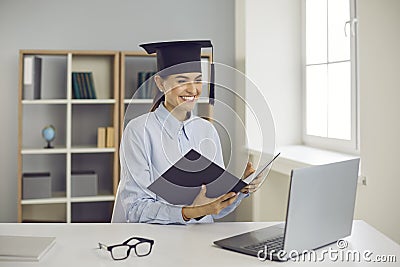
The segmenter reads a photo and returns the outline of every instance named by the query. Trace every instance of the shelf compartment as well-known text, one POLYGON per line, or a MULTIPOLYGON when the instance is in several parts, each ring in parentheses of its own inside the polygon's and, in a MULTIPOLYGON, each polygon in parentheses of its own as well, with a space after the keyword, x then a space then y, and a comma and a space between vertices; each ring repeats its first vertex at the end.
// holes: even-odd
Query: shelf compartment
MULTIPOLYGON (((22 159, 23 165, 22 173, 43 172, 49 172, 51 177, 51 187, 52 197, 48 198, 34 199, 40 202, 45 203, 51 202, 51 199, 58 198, 66 197, 66 154, 30 154, 28 155, 22 155, 22 159)), ((26 199, 24 203, 29 203, 29 201, 33 201, 33 199, 26 199)), ((28 178, 31 179, 36 179, 34 178, 28 178)))
POLYGON ((72 108, 72 147, 80 146, 89 147, 97 147, 97 131, 98 127, 107 127, 113 125, 113 116, 114 106, 101 104, 102 105, 89 105, 86 104, 82 105, 74 105, 72 108))
POLYGON ((26 155, 32 154, 30 155, 37 154, 63 154, 67 153, 67 148, 63 147, 56 147, 51 149, 39 148, 23 148, 22 147, 21 154, 26 155))
POLYGON ((124 99, 124 104, 151 104, 153 103, 153 99, 124 99))
POLYGON ((52 204, 63 203, 67 203, 67 200, 65 196, 65 192, 60 192, 59 196, 60 195, 64 195, 64 197, 57 197, 38 199, 31 199, 21 200, 21 204, 24 205, 44 204, 52 204))
MULTIPOLYGON (((35 71, 38 71, 40 68, 40 85, 39 89, 40 93, 40 100, 59 99, 67 99, 67 55, 47 55, 34 54, 30 55, 25 55, 24 58, 23 65, 26 61, 25 59, 29 57, 35 56, 41 60, 41 66, 38 66, 35 71)), ((24 83, 28 82, 33 84, 34 80, 38 78, 28 74, 29 67, 24 65, 24 66, 23 70, 27 71, 23 76, 23 92, 26 90, 33 90, 32 85, 27 85, 24 83), (27 78, 31 76, 31 79, 27 78)))
POLYGON ((71 203, 71 220, 74 224, 74 222, 80 223, 93 222, 102 223, 111 221, 112 212, 113 208, 113 201, 103 201, 101 202, 93 202, 71 203))
POLYGON ((71 198, 71 202, 75 203, 82 202, 97 202, 110 201, 114 201, 115 198, 114 195, 106 195, 100 194, 96 196, 78 197, 73 197, 71 198))
POLYGON ((42 136, 42 130, 45 126, 52 125, 56 128, 56 135, 55 140, 50 143, 56 147, 66 147, 66 121, 67 105, 24 105, 22 111, 22 125, 23 129, 22 134, 22 147, 26 147, 40 149, 45 147, 47 143, 42 136))
POLYGON ((68 102, 68 100, 66 99, 40 99, 36 100, 22 100, 22 104, 27 105, 39 105, 56 104, 67 104, 68 102))
POLYGON ((66 221, 66 203, 53 203, 51 204, 42 204, 22 205, 22 222, 35 222, 52 223, 56 222, 65 223, 66 221))
POLYGON ((110 148, 106 148, 88 147, 74 147, 70 149, 71 154, 72 153, 111 153, 116 152, 116 148, 112 147, 110 148))
POLYGON ((116 100, 114 99, 74 99, 70 101, 72 102, 70 103, 75 104, 115 104, 116 102, 116 100))
POLYGON ((80 153, 76 154, 71 154, 71 164, 72 172, 79 171, 93 171, 97 174, 98 184, 97 183, 98 192, 102 195, 113 195, 113 173, 114 153, 98 153, 94 154, 86 153, 80 153))
POLYGON ((119 77, 114 77, 114 62, 115 58, 114 55, 78 55, 74 54, 72 57, 72 72, 92 72, 93 74, 94 86, 96 94, 97 99, 111 99, 115 98, 114 89, 114 79, 119 77))
POLYGON ((128 56, 128 54, 125 58, 125 77, 124 81, 125 85, 125 95, 123 96, 126 100, 132 98, 136 91, 138 87, 138 72, 155 72, 157 69, 156 57, 152 56, 128 56))

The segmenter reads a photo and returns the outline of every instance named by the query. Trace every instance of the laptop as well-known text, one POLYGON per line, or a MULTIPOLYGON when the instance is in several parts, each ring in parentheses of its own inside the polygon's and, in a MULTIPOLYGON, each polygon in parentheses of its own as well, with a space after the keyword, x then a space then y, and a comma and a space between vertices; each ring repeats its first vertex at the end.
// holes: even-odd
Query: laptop
POLYGON ((250 255, 266 258, 271 260, 282 261, 289 260, 289 256, 297 253, 289 253, 294 250, 300 255, 303 251, 316 249, 332 243, 351 234, 357 185, 359 164, 360 158, 328 164, 295 169, 291 171, 289 194, 287 207, 286 222, 276 225, 215 241, 214 244, 223 248, 250 255))

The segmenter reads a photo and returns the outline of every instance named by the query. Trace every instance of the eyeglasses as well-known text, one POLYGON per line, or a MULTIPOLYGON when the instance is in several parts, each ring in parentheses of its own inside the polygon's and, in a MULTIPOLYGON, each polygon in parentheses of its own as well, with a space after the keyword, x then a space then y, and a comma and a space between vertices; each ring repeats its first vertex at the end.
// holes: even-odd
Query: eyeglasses
POLYGON ((132 248, 135 252, 138 257, 141 257, 149 255, 151 253, 152 247, 154 243, 154 240, 138 237, 132 237, 127 240, 121 244, 114 245, 110 246, 100 243, 98 243, 99 249, 104 249, 109 250, 114 261, 115 260, 122 260, 127 259, 129 255, 132 248))

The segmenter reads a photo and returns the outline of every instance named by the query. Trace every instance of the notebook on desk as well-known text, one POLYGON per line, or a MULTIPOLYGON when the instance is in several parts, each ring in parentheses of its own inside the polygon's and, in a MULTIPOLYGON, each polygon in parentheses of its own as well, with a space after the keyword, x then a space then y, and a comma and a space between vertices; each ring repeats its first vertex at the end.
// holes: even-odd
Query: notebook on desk
POLYGON ((0 235, 0 261, 39 261, 46 253, 55 243, 55 237, 48 237, 26 236, 8 236, 0 235))

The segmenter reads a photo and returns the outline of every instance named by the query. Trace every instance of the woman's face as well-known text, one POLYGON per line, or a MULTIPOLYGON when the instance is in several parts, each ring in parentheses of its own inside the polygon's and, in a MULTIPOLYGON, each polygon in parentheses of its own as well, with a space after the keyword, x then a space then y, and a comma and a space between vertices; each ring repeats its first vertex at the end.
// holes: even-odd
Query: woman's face
POLYGON ((184 112, 184 116, 188 112, 193 110, 194 106, 202 91, 202 75, 198 71, 193 73, 174 74, 162 79, 160 76, 156 77, 156 81, 159 88, 164 92, 165 96, 165 105, 167 109, 171 112, 177 113, 184 112))

